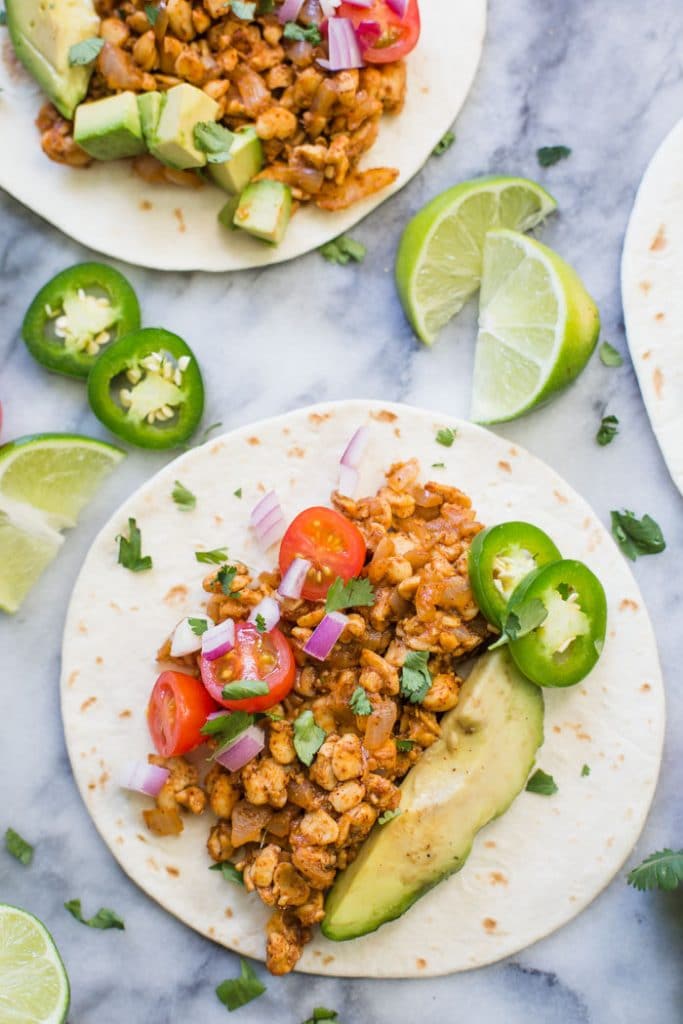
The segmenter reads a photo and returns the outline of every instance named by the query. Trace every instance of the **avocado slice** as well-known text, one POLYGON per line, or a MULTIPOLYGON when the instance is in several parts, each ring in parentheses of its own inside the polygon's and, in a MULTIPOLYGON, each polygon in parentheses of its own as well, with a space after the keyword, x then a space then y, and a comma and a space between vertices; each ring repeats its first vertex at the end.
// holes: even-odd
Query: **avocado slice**
POLYGON ((265 241, 278 244, 282 241, 291 217, 292 201, 291 190, 286 184, 270 179, 262 179, 247 186, 241 195, 233 220, 235 226, 265 241))
POLYGON ((229 151, 229 158, 224 163, 216 164, 209 164, 208 171, 215 184, 231 194, 240 194, 263 167, 263 151, 261 142, 253 126, 245 126, 235 132, 234 139, 229 151))
POLYGON ((158 91, 153 91, 137 95, 137 100, 143 136, 148 147, 151 144, 156 132, 162 111, 165 104, 166 94, 158 91))
POLYGON ((92 157, 99 160, 112 160, 139 155, 146 151, 137 99, 133 92, 129 91, 80 105, 76 108, 74 128, 74 141, 92 157))
POLYGON ((28 71, 43 89, 64 117, 72 118, 76 107, 85 97, 94 65, 69 66, 69 52, 72 46, 99 34, 100 19, 96 13, 93 0, 5 0, 8 29, 15 52, 28 71))
POLYGON ((371 932, 398 917, 438 882, 464 867, 476 834, 489 822, 504 813, 523 788, 543 738, 543 692, 519 673, 505 649, 482 656, 463 687, 458 705, 442 719, 442 737, 426 751, 401 785, 401 814, 383 826, 376 826, 355 861, 338 877, 327 898, 322 931, 330 940, 345 941, 371 932))
POLYGON ((207 163, 206 153, 197 148, 194 139, 194 127, 201 122, 216 120, 220 109, 218 103, 200 89, 184 82, 167 91, 156 128, 149 142, 150 152, 164 164, 180 170, 202 167, 207 163))

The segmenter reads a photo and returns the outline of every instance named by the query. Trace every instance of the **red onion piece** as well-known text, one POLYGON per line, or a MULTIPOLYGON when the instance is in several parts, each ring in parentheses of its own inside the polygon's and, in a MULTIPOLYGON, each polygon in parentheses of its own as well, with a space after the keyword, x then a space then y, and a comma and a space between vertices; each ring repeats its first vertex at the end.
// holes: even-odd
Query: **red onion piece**
POLYGON ((211 662, 226 654, 234 647, 235 639, 235 624, 232 619, 228 619, 223 622, 209 629, 202 636, 201 650, 204 657, 211 662))
POLYGON ((290 565, 282 580, 278 589, 278 593, 281 597, 295 599, 299 599, 301 595, 306 578, 311 567, 311 563, 307 560, 302 558, 295 558, 290 565))
POLYGON ((328 21, 328 38, 329 60, 319 59, 318 63, 327 70, 336 71, 364 67, 359 44, 352 21, 338 16, 328 21))
POLYGON ((283 536, 286 526, 286 522, 276 492, 271 490, 260 500, 251 512, 250 522, 259 543, 264 550, 268 548, 283 536))
POLYGON ((252 725, 237 737, 215 760, 229 771, 237 771, 259 754, 265 748, 265 739, 263 731, 257 725, 252 725))
POLYGON ((276 627, 280 619, 280 608, 278 602, 272 597, 264 597, 259 604, 254 607, 250 613, 248 621, 252 623, 256 623, 258 616, 262 617, 265 623, 265 632, 269 633, 276 627))
POLYGON ((279 500, 276 492, 272 490, 264 495, 254 507, 250 514, 250 524, 255 528, 267 515, 280 506, 279 500))
POLYGON ((374 20, 362 20, 356 28, 356 34, 363 49, 372 48, 381 37, 382 31, 381 27, 378 21, 374 20))
POLYGON ((345 0, 352 6, 363 8, 368 8, 372 7, 375 0, 345 0))
POLYGON ((359 474, 356 469, 346 466, 341 465, 339 474, 338 489, 339 493, 347 497, 355 497, 358 485, 359 478, 359 474))
POLYGON ((304 652, 317 660, 324 661, 329 655, 342 633, 348 621, 348 617, 338 612, 326 614, 314 631, 304 647, 304 652))
POLYGON ((179 622, 174 631, 171 641, 170 653, 172 657, 182 657, 196 652, 200 650, 202 646, 202 635, 195 634, 190 625, 189 620, 191 618, 206 622, 209 627, 214 627, 213 619, 202 613, 195 616, 187 617, 179 622))
POLYGON ((336 10, 341 4, 342 0, 320 0, 320 5, 323 15, 327 18, 335 17, 336 10))
POLYGON ((368 444, 370 435, 369 429, 366 425, 358 428, 350 440, 340 460, 340 463, 351 468, 358 469, 363 456, 368 444))
POLYGON ((279 21, 283 24, 292 21, 296 21, 303 5, 304 0, 284 0, 278 12, 279 21))
MULTIPOLYGON (((386 0, 387 5, 402 18, 406 16, 409 4, 409 0, 386 0)), ((349 0, 349 2, 353 2, 353 0, 349 0)))
POLYGON ((153 797, 157 797, 170 774, 169 769, 147 763, 143 761, 128 762, 122 776, 121 787, 153 797))

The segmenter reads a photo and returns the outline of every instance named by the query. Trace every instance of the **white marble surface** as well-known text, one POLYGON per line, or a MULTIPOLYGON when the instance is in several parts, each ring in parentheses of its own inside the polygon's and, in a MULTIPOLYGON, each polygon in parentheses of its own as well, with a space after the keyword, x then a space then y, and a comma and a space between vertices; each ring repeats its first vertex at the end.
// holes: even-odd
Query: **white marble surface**
MULTIPOLYGON (((390 270, 398 235, 408 215, 439 189, 473 174, 495 171, 535 175, 559 197, 561 213, 542 235, 578 266, 601 306, 605 336, 625 352, 618 281, 621 242, 635 188, 650 156, 683 109, 683 11, 679 1, 587 0, 492 0, 489 33, 482 70, 459 124, 457 145, 354 232, 370 249, 363 269, 329 267, 315 254, 284 267, 226 277, 128 271, 142 298, 147 324, 163 324, 185 335, 202 359, 208 386, 207 423, 221 419, 226 427, 322 398, 377 395, 466 415, 472 355, 474 310, 465 311, 430 353, 415 344, 396 303, 390 270), (536 167, 535 148, 555 142, 572 146, 572 158, 545 172, 536 167)), ((60 635, 68 595, 90 540, 116 503, 166 460, 136 452, 109 483, 21 613, 0 623, 3 709, 0 730, 0 832, 9 824, 37 844, 36 860, 28 871, 0 852, 0 899, 26 906, 47 922, 62 949, 73 984, 72 1023, 222 1021, 226 1013, 214 996, 215 984, 238 971, 236 958, 181 926, 127 881, 94 831, 77 794, 64 750, 57 688, 60 635), (61 908, 65 899, 80 897, 88 914, 106 904, 125 916, 126 932, 87 932, 61 908)), ((620 878, 574 923, 516 958, 478 972, 422 982, 351 982, 296 977, 268 981, 268 994, 239 1012, 238 1021, 299 1024, 317 1004, 337 1008, 344 1024, 407 1024, 472 1019, 485 1024, 674 1024, 683 1017, 683 901, 680 894, 638 894, 620 878)), ((683 701, 678 684, 682 642, 677 628, 683 603, 679 566, 683 544, 682 506, 653 439, 630 364, 608 371, 596 358, 573 389, 548 407, 502 431, 552 464, 608 519, 610 508, 624 506, 655 515, 664 528, 669 550, 634 566, 655 623, 668 689, 669 715, 665 763, 655 804, 633 862, 657 847, 683 844, 680 778, 683 743, 683 701), (599 449, 592 439, 605 404, 622 422, 621 434, 610 448, 599 449)), ((41 373, 18 340, 21 317, 36 289, 54 272, 89 255, 13 202, 1 200, 0 396, 5 412, 4 438, 42 430, 71 430, 100 435, 79 384, 41 373)))

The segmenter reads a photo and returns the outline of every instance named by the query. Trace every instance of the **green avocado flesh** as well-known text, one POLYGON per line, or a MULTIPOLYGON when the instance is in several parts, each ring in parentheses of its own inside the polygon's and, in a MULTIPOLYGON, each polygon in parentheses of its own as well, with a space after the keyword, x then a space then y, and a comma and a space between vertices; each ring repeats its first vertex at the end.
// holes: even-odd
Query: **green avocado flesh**
POLYGON ((505 812, 524 786, 543 738, 544 703, 541 690, 518 673, 505 649, 482 656, 462 688, 459 703, 441 722, 442 734, 407 775, 401 787, 401 814, 383 826, 376 826, 355 861, 338 878, 327 899, 322 932, 333 941, 347 941, 373 931, 401 915, 438 882, 463 868, 479 830, 505 812))
POLYGON ((74 140, 92 157, 99 160, 113 160, 139 155, 146 151, 137 99, 133 92, 128 91, 98 100, 81 104, 76 111, 74 129, 74 140))
POLYGON ((262 168, 263 164, 263 155, 262 144, 253 126, 246 126, 235 133, 234 140, 231 146, 228 160, 223 163, 209 165, 209 173, 215 183, 227 192, 234 195, 241 193, 262 168))
POLYGON ((278 244, 282 241, 291 217, 292 203, 291 191, 288 186, 269 178, 250 183, 242 193, 232 222, 235 226, 265 241, 278 244))
POLYGON ((7 23, 15 52, 26 68, 50 98, 63 116, 71 118, 76 107, 86 94, 94 65, 74 66, 69 65, 69 52, 72 46, 99 34, 100 20, 96 13, 93 0, 5 0, 7 23))

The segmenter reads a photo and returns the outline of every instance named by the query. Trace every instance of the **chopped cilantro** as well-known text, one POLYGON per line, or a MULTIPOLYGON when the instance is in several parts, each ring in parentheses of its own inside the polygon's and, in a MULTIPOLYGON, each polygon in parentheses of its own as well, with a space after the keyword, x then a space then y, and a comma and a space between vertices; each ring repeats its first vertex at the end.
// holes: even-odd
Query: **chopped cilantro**
POLYGON ((396 745, 398 752, 404 753, 409 752, 412 750, 415 744, 415 741, 410 739, 398 738, 396 741, 396 745))
POLYGON ((5 846, 8 853, 25 866, 29 866, 33 860, 34 852, 34 847, 19 835, 16 831, 11 828, 7 828, 5 835, 5 846))
POLYGON ((366 247, 361 243, 344 235, 342 235, 320 247, 319 251, 325 260, 329 262, 341 265, 346 265, 352 261, 359 263, 363 262, 367 253, 366 247))
POLYGON ((159 15, 159 9, 152 4, 146 4, 144 8, 148 21, 153 27, 156 23, 157 19, 159 15))
POLYGON ((265 619, 263 615, 259 613, 256 615, 255 622, 256 628, 259 633, 265 633, 267 625, 265 619))
POLYGON ((216 737, 220 737, 221 742, 229 742, 255 722, 252 715, 242 711, 226 712, 208 719, 200 731, 203 735, 216 737))
POLYGON ((209 622, 203 618, 194 618, 190 617, 187 621, 194 635, 200 637, 209 629, 209 622))
POLYGON ((441 445, 447 447, 451 447, 453 444, 456 437, 456 430, 452 428, 441 428, 436 435, 436 441, 441 445))
POLYGON ((350 706, 354 713, 359 716, 366 716, 372 714, 372 706, 365 690, 362 686, 357 685, 349 701, 350 706))
MULTIPOLYGON (((221 564, 227 560, 228 554, 227 548, 223 547, 222 548, 205 551, 195 551, 195 557, 197 562, 207 564, 221 564)), ((234 574, 236 576, 236 568, 234 574)))
POLYGON ((238 885, 244 885, 243 874, 230 861, 226 861, 210 866, 209 870, 214 871, 221 872, 223 879, 238 885))
POLYGON ((312 1015, 302 1024, 318 1024, 322 1021, 338 1021, 338 1015, 337 1011, 331 1010, 324 1007, 318 1007, 313 1010, 312 1015))
POLYGON ((531 598, 518 605, 516 610, 508 613, 503 623, 501 636, 489 649, 495 649, 527 635, 540 626, 546 620, 548 613, 547 609, 541 600, 537 598, 531 598))
POLYGON ((590 766, 588 764, 584 764, 582 767, 581 772, 581 777, 586 777, 590 776, 591 772, 590 766))
POLYGON ((450 130, 445 133, 432 151, 432 156, 440 156, 447 152, 453 145, 456 139, 455 133, 451 130, 450 130))
POLYGON ((602 417, 600 426, 596 435, 596 441, 601 446, 607 446, 616 437, 619 432, 619 419, 614 415, 611 415, 602 417))
POLYGON ((542 769, 537 769, 535 773, 530 777, 525 788, 528 792, 540 795, 549 796, 553 795, 558 792, 558 787, 552 776, 546 773, 542 769))
POLYGON ((605 340, 601 345, 599 351, 599 357, 604 366, 611 367, 620 367, 623 363, 623 358, 620 352, 612 345, 605 340))
POLYGON ((299 758, 305 765, 310 766, 314 757, 324 742, 326 737, 325 731, 317 725, 311 710, 305 710, 294 722, 294 747, 299 758))
POLYGON ((228 160, 231 148, 236 136, 221 124, 211 121, 197 123, 194 128, 194 141, 197 149, 206 154, 207 163, 223 163, 228 160))
POLYGON ((94 916, 88 919, 84 918, 82 912, 80 899, 74 899, 65 903, 64 906, 75 919, 88 927, 103 930, 114 929, 125 930, 125 925, 123 921, 113 910, 106 908, 100 908, 94 916))
POLYGON ((364 578, 351 578, 346 584, 341 577, 337 577, 332 584, 327 595, 325 609, 328 613, 354 607, 375 605, 375 594, 370 581, 364 578))
POLYGON ((183 485, 180 481, 176 480, 174 488, 171 495, 174 502, 181 508, 187 510, 193 509, 196 505, 196 496, 183 485))
POLYGON ((433 463, 431 468, 445 469, 445 463, 443 462, 435 462, 437 463, 433 463))
POLYGON ((92 37, 81 41, 71 46, 68 52, 68 60, 69 66, 84 66, 93 63, 97 58, 104 45, 104 39, 100 37, 92 37))
POLYGON ((242 591, 232 591, 232 584, 237 574, 237 568, 234 566, 223 565, 217 573, 216 578, 220 585, 223 595, 238 599, 242 591))
POLYGON ((401 815, 402 812, 401 809, 397 809, 393 810, 386 810, 378 819, 378 824, 383 825, 401 815))
POLYGON ((428 668, 429 652, 410 651, 407 655, 401 673, 401 694, 414 704, 421 703, 424 699, 432 686, 432 678, 428 668))
POLYGON ((293 21, 285 23, 283 35, 285 39, 308 42, 315 46, 319 45, 322 41, 321 32, 317 25, 312 25, 305 27, 293 21))
POLYGON ((242 497, 242 488, 240 487, 233 492, 235 497, 239 499, 243 498, 242 497))
POLYGON ((666 543, 660 527, 654 519, 646 514, 639 520, 632 511, 625 510, 613 510, 611 514, 612 534, 624 555, 634 562, 639 556, 659 553, 666 549, 666 543))
POLYGON ((136 520, 132 517, 128 519, 129 531, 129 538, 119 534, 116 539, 119 545, 118 558, 118 564, 133 572, 147 571, 152 568, 153 562, 151 556, 141 556, 141 532, 137 526, 136 520))
POLYGON ((542 147, 537 150, 537 158, 540 166, 546 168, 554 165, 570 156, 572 151, 570 148, 564 145, 550 146, 542 147))
POLYGON ((241 958, 241 974, 239 978, 224 980, 216 989, 216 994, 218 998, 231 1012, 247 1004, 260 996, 266 991, 266 987, 259 979, 251 965, 241 958))
POLYGON ((266 681, 255 679, 245 679, 243 680, 237 680, 224 686, 222 692, 223 699, 228 700, 245 700, 253 697, 264 696, 268 695, 270 691, 266 681))
POLYGON ((675 851, 668 849, 664 849, 650 855, 637 867, 630 872, 627 877, 628 883, 637 889, 644 891, 657 888, 666 891, 675 891, 683 882, 683 850, 675 851))

